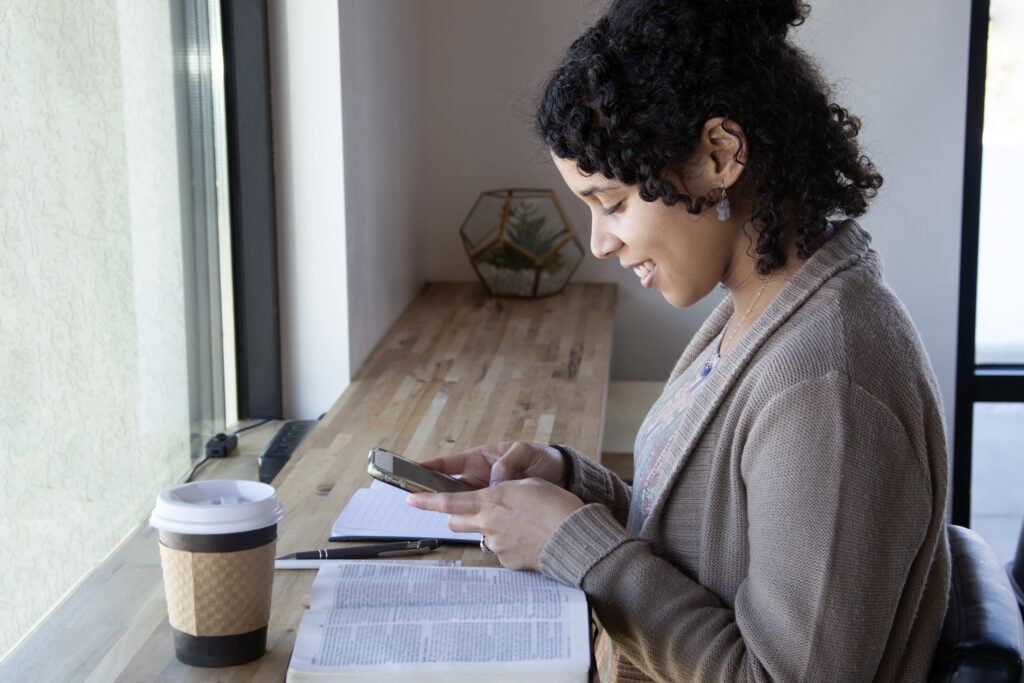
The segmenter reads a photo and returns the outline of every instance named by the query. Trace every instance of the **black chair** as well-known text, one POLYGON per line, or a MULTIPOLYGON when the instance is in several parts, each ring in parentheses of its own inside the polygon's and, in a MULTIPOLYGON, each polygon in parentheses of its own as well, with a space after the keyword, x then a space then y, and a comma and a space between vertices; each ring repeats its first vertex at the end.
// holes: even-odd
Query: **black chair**
POLYGON ((949 525, 949 539, 952 557, 952 577, 948 607, 930 676, 931 681, 983 682, 992 683, 1024 681, 1024 623, 1006 572, 994 552, 979 535, 964 527, 949 525))

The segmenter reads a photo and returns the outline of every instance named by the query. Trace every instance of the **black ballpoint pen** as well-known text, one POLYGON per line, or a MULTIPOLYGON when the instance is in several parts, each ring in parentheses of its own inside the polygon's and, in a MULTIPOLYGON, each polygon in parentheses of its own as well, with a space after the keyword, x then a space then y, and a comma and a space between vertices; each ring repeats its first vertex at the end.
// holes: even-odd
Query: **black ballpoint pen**
POLYGON ((423 539, 419 540, 366 545, 350 547, 322 549, 298 552, 276 558, 280 560, 290 559, 305 560, 318 560, 363 559, 397 557, 430 553, 439 546, 439 541, 435 539, 423 539))

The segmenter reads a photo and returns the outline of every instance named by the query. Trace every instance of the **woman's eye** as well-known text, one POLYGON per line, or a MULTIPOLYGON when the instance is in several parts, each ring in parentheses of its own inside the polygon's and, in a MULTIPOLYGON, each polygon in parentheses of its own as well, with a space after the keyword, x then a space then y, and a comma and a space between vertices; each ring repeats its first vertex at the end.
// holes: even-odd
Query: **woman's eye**
POLYGON ((620 200, 619 202, 612 206, 607 208, 602 208, 602 213, 605 215, 611 215, 615 213, 620 209, 624 202, 624 200, 620 200))

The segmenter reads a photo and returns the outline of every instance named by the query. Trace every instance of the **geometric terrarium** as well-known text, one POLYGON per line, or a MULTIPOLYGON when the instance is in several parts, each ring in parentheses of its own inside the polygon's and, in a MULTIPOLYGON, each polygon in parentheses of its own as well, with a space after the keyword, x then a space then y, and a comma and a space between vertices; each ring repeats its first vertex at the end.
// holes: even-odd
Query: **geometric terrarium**
POLYGON ((546 189, 501 189, 481 193, 460 229, 460 235, 473 268, 490 293, 497 296, 534 297, 546 296, 561 291, 582 260, 584 251, 564 216, 553 191, 546 189))

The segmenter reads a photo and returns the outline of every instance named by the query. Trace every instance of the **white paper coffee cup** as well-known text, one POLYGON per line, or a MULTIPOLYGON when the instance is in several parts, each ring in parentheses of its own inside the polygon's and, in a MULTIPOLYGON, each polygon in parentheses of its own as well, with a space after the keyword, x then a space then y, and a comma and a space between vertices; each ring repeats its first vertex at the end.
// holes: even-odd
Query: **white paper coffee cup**
POLYGON ((265 651, 267 628, 269 617, 277 523, 285 516, 273 486, 253 481, 213 480, 180 485, 160 492, 149 524, 159 530, 160 552, 169 617, 178 659, 189 664, 201 666, 226 666, 240 664, 260 657, 265 651))

